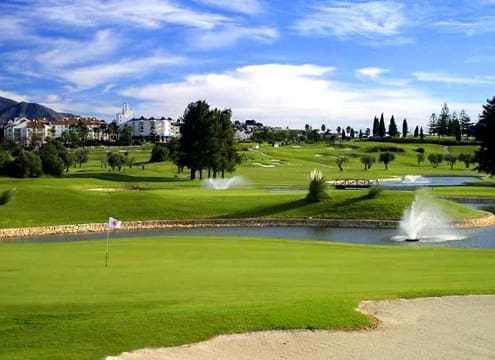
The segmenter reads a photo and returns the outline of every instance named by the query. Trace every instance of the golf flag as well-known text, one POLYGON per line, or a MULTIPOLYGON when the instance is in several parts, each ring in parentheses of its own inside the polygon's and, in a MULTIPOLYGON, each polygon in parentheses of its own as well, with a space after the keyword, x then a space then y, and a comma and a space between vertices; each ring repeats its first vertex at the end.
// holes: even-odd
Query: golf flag
POLYGON ((122 222, 112 217, 109 217, 108 225, 109 229, 120 229, 122 222))

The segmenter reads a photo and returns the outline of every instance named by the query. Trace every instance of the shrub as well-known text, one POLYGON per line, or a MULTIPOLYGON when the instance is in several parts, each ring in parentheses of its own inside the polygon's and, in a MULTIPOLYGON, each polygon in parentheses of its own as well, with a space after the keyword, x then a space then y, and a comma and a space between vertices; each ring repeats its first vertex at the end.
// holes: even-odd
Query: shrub
POLYGON ((4 190, 0 195, 0 205, 4 205, 8 203, 9 202, 13 195, 13 190, 4 190))
POLYGON ((310 176, 309 191, 306 197, 307 200, 311 202, 319 202, 325 200, 329 198, 328 194, 326 192, 326 186, 325 179, 321 171, 315 169, 315 170, 311 171, 310 176))
POLYGON ((365 155, 360 158, 361 162, 365 165, 364 169, 365 171, 371 168, 372 164, 375 162, 375 158, 373 156, 369 155, 365 155))
POLYGON ((39 156, 35 153, 27 151, 21 151, 15 158, 9 171, 11 176, 21 178, 34 177, 38 177, 43 174, 41 161, 39 156))
POLYGON ((151 152, 151 157, 149 161, 150 163, 157 162, 163 162, 169 159, 169 149, 164 146, 156 143, 151 152))
POLYGON ((383 192, 383 187, 379 186, 380 185, 376 185, 369 188, 366 198, 371 199, 375 198, 383 192))
POLYGON ((387 169, 388 171, 388 164, 395 159, 395 155, 392 153, 388 151, 386 152, 380 153, 379 157, 379 161, 384 163, 386 171, 387 169))

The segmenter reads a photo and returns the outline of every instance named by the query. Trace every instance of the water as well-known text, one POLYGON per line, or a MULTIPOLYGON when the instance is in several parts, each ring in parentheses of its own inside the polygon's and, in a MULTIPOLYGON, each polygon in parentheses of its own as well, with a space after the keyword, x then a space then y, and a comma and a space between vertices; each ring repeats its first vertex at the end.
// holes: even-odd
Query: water
MULTIPOLYGON (((341 242, 357 244, 399 246, 430 247, 491 248, 495 248, 495 227, 468 229, 455 229, 456 233, 463 238, 457 241, 429 242, 422 241, 414 242, 397 241, 393 238, 397 235, 397 229, 392 228, 388 229, 384 228, 379 229, 314 227, 220 227, 218 228, 165 229, 145 231, 135 231, 131 232, 115 231, 110 234, 110 241, 118 241, 118 239, 129 238, 183 236, 218 237, 222 236, 245 237, 259 237, 277 239, 290 239, 304 241, 314 241, 341 242)), ((105 233, 87 233, 83 234, 59 235, 37 237, 27 237, 15 239, 7 239, 6 241, 26 243, 41 242, 60 242, 98 240, 103 241, 107 238, 105 233)))
POLYGON ((406 175, 401 179, 380 181, 380 185, 386 188, 399 189, 415 189, 420 187, 431 186, 457 186, 462 185, 468 182, 473 182, 479 180, 479 177, 473 176, 430 176, 410 175, 406 175))
POLYGON ((210 189, 219 190, 228 190, 226 189, 245 187, 249 184, 245 178, 241 176, 235 176, 231 178, 223 178, 225 179, 220 178, 216 179, 210 178, 203 180, 203 187, 210 189))
POLYGON ((449 223, 452 221, 448 217, 436 203, 435 199, 430 195, 426 189, 417 192, 414 200, 411 206, 405 210, 399 226, 400 233, 392 239, 402 241, 427 241, 431 242, 438 241, 463 240, 458 233, 449 228, 449 223))

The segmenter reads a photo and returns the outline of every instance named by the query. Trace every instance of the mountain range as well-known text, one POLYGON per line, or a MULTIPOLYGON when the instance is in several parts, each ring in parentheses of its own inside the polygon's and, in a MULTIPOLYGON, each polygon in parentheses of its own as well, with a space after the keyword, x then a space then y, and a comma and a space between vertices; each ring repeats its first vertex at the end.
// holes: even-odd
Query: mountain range
POLYGON ((56 120, 60 120, 66 117, 72 117, 72 114, 62 113, 57 112, 45 106, 36 103, 18 102, 4 97, 0 97, 0 123, 3 123, 10 119, 13 119, 17 117, 24 117, 32 120, 44 118, 49 121, 56 120))

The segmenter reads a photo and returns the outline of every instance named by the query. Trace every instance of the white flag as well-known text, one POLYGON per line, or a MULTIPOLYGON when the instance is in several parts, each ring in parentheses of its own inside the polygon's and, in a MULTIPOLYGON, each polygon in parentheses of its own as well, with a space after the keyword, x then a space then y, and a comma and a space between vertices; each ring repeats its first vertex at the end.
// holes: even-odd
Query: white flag
POLYGON ((112 217, 109 217, 108 225, 109 229, 119 229, 121 226, 122 222, 112 217))

